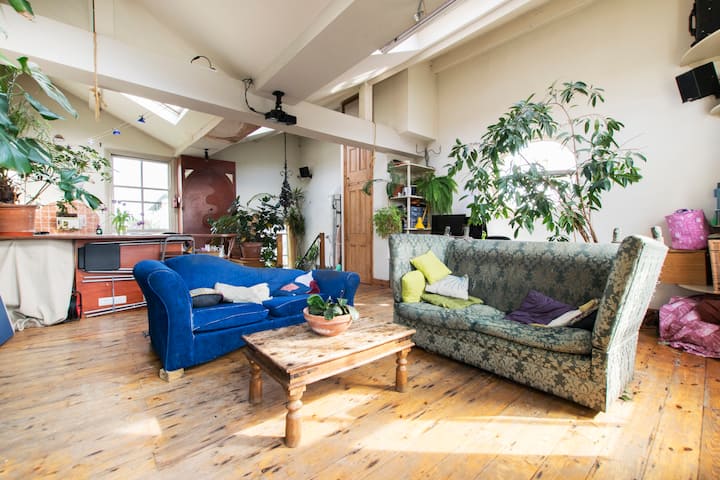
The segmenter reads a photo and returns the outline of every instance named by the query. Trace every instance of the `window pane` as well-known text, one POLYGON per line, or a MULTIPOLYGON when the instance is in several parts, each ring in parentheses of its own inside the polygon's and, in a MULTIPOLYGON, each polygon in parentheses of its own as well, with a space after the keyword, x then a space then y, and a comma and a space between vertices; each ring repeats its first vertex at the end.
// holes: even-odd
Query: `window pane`
POLYGON ((142 199, 146 202, 160 202, 162 201, 167 202, 168 196, 168 190, 158 190, 144 189, 143 192, 144 198, 142 199))
POLYGON ((139 186, 141 182, 141 160, 123 157, 113 157, 113 184, 118 185, 139 186))
POLYGON ((143 186, 147 188, 153 188, 168 189, 168 164, 159 162, 143 161, 143 186))
POLYGON ((169 213, 167 200, 160 203, 143 203, 145 212, 143 228, 147 230, 158 230, 167 231, 169 228, 169 213))
POLYGON ((114 187, 114 198, 116 205, 122 202, 131 201, 135 201, 139 202, 142 200, 141 193, 142 193, 140 188, 118 187, 114 187))

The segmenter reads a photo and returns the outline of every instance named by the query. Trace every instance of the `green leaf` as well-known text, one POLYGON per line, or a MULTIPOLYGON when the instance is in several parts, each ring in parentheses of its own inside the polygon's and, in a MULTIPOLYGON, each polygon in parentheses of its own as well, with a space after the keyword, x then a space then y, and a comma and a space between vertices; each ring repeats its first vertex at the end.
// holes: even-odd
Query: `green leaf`
POLYGON ((9 0, 8 2, 16 11, 27 18, 33 19, 34 13, 30 4, 28 0, 9 0))
MULTIPOLYGON (((29 70, 30 75, 47 95, 75 118, 77 118, 78 114, 64 94, 53 84, 49 77, 42 72, 36 64, 30 63, 25 64, 29 70)), ((23 69, 25 72, 25 67, 23 69)))
POLYGON ((24 96, 30 104, 44 119, 49 120, 55 120, 63 118, 48 109, 37 100, 28 93, 24 92, 24 96))

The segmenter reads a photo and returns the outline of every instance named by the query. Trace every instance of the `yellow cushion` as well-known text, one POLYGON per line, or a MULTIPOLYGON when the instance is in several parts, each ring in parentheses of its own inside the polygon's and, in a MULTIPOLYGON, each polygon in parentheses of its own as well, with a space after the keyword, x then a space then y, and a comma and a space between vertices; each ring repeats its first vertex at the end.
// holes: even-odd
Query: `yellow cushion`
POLYGON ((424 292, 426 282, 423 273, 418 270, 414 270, 409 272, 402 277, 401 282, 401 293, 403 302, 410 303, 417 303, 421 301, 421 296, 424 292))
POLYGON ((424 254, 414 258, 411 261, 412 265, 418 270, 422 272, 426 279, 431 284, 444 278, 452 272, 436 257, 436 255, 430 250, 424 254))

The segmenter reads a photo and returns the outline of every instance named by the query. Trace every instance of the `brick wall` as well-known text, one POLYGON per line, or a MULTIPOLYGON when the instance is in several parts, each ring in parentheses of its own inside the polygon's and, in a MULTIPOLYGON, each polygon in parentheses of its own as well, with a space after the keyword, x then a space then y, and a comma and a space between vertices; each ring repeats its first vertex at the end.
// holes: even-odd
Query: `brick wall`
POLYGON ((42 206, 36 210, 35 225, 35 232, 48 232, 52 234, 61 233, 88 234, 95 235, 97 226, 100 222, 99 215, 88 207, 80 202, 73 202, 74 209, 69 209, 69 213, 77 213, 79 218, 85 217, 85 226, 76 230, 61 230, 57 228, 57 207, 55 203, 42 206))

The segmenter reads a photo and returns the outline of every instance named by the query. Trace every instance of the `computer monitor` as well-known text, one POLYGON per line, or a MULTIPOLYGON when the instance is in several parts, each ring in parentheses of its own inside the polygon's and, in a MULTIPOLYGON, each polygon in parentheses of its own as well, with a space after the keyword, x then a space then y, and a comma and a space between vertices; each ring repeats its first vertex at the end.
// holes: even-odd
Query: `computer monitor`
MULTIPOLYGON (((469 218, 465 215, 461 214, 451 214, 449 215, 432 215, 431 222, 431 233, 444 235, 446 226, 450 226, 450 235, 455 236, 464 236, 464 228, 468 223, 469 218)), ((469 231, 470 237, 479 239, 482 238, 487 231, 485 225, 471 225, 469 231)))

